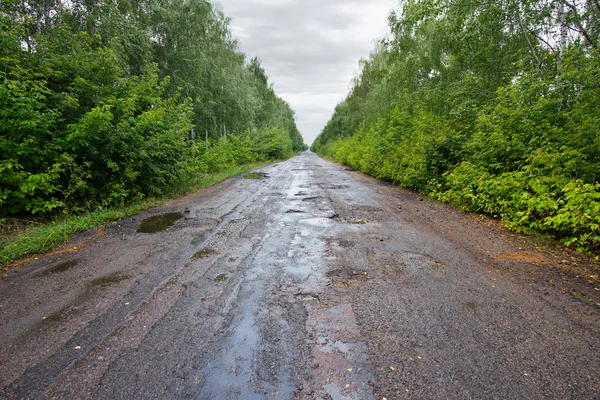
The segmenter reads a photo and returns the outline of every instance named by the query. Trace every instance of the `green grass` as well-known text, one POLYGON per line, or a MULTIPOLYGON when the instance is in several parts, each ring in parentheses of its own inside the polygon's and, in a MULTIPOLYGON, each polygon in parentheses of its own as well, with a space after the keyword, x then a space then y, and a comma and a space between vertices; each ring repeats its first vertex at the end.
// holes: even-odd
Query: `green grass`
MULTIPOLYGON (((8 269, 11 265, 18 261, 31 256, 47 252, 68 241, 76 233, 100 227, 131 216, 151 208, 158 207, 174 197, 168 198, 150 199, 125 207, 99 210, 83 215, 71 215, 61 216, 50 221, 31 226, 31 221, 22 221, 15 223, 10 220, 4 220, 0 229, 3 231, 0 236, 0 270, 8 269), (3 229, 12 222, 13 227, 19 225, 15 231, 9 233, 9 229, 3 229)), ((212 174, 204 174, 178 187, 176 197, 216 184, 230 177, 258 167, 266 165, 271 162, 264 162, 238 166, 212 174)))

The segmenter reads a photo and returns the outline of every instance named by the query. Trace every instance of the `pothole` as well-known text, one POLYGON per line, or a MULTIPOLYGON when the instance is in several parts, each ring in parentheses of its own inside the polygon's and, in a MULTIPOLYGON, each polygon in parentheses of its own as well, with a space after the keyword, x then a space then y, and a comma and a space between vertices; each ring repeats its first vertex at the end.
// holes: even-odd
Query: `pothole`
POLYGON ((328 190, 335 190, 346 189, 350 187, 349 185, 321 185, 321 189, 328 190))
POLYGON ((214 279, 215 282, 222 282, 227 280, 228 278, 229 277, 225 274, 219 274, 221 275, 217 275, 214 279))
POLYGON ((305 212, 301 210, 291 209, 285 212, 288 214, 304 214, 305 212))
POLYGON ((267 178, 269 177, 269 175, 265 173, 261 172, 252 172, 243 175, 243 178, 249 180, 257 180, 267 178))
POLYGON ((348 220, 347 223, 357 225, 363 225, 368 223, 364 220, 348 220))
POLYGON ((183 214, 180 212, 176 212, 174 213, 168 213, 154 216, 144 219, 140 225, 137 230, 138 233, 154 233, 161 232, 166 230, 175 224, 179 219, 183 218, 183 214))
POLYGON ((191 259, 196 260, 210 257, 210 256, 218 254, 218 251, 212 248, 207 247, 200 250, 193 255, 191 259))
POLYGON ((305 202, 319 200, 323 198, 319 196, 310 196, 312 197, 307 197, 301 200, 305 202))
POLYGON ((348 288, 353 287, 360 286, 370 281, 367 272, 353 271, 348 270, 344 269, 336 269, 338 270, 331 271, 327 273, 327 276, 331 281, 334 287, 339 288, 348 288))
POLYGON ((103 287, 113 285, 129 279, 129 276, 124 274, 114 273, 115 274, 108 275, 94 280, 89 283, 89 287, 103 287))
POLYGON ((60 273, 65 272, 70 269, 76 266, 79 262, 79 260, 73 260, 65 262, 64 262, 54 266, 40 273, 39 276, 46 276, 60 273))

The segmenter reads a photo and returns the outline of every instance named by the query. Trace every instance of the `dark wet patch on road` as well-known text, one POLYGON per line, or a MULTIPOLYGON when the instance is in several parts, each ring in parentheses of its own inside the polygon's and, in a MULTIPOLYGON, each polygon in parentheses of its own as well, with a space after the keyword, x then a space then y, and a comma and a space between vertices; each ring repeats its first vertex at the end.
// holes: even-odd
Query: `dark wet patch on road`
POLYGON ((320 200, 323 198, 319 196, 310 196, 312 197, 307 197, 301 200, 306 202, 311 201, 320 200))
POLYGON ((156 233, 161 232, 166 230, 175 224, 179 220, 184 217, 181 212, 175 212, 173 213, 168 213, 154 216, 144 219, 140 225, 137 231, 139 233, 156 233))
POLYGON ((470 302, 465 302, 461 303, 461 307, 464 309, 469 310, 476 316, 480 315, 479 314, 479 308, 478 304, 472 301, 468 301, 470 302))
POLYGON ((345 221, 350 224, 361 225, 367 224, 367 221, 361 220, 347 220, 349 221, 345 221))
POLYGON ((217 250, 216 250, 212 248, 203 248, 194 254, 191 259, 196 260, 210 257, 210 256, 218 254, 217 250))
POLYGON ((243 175, 243 178, 249 180, 258 180, 262 179, 267 178, 270 176, 268 174, 261 172, 251 172, 253 173, 248 173, 243 175))
POLYGON ((327 276, 331 281, 334 287, 339 288, 348 288, 360 286, 370 281, 367 272, 352 271, 344 269, 337 269, 327 273, 327 276))
POLYGON ((104 287, 114 285, 129 279, 128 275, 117 273, 112 274, 108 275, 92 280, 89 284, 89 288, 98 287, 104 287))
POLYGON ((79 262, 80 261, 76 259, 58 264, 38 274, 38 276, 45 276, 57 274, 64 272, 65 272, 76 266, 79 262))
POLYGON ((321 189, 328 190, 334 190, 347 189, 351 187, 348 185, 320 185, 321 189))

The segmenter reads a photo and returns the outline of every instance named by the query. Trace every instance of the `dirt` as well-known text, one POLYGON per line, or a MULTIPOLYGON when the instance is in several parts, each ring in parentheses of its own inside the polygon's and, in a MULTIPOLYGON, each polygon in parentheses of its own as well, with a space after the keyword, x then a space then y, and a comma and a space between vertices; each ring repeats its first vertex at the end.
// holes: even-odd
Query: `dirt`
POLYGON ((510 233, 496 221, 469 214, 306 154, 253 172, 254 180, 241 175, 102 230, 83 233, 59 250, 8 271, 0 280, 0 398, 92 398, 96 399, 195 398, 342 399, 598 398, 600 385, 600 268, 594 259, 553 244, 510 233))

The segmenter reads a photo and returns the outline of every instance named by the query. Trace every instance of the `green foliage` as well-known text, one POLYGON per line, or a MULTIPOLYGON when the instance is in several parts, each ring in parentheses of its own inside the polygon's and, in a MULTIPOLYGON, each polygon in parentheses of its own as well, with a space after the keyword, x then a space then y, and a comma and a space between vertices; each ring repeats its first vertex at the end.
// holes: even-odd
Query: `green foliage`
POLYGON ((597 33, 598 9, 591 2, 573 7, 574 2, 560 0, 568 11, 566 23, 556 18, 558 4, 539 0, 475 3, 464 0, 409 0, 404 3, 401 14, 390 15, 390 36, 381 42, 368 60, 361 61, 362 70, 347 98, 338 105, 333 116, 313 145, 313 150, 375 176, 461 206, 470 211, 485 213, 500 219, 509 227, 517 231, 547 234, 583 250, 600 251, 599 229, 600 199, 600 64, 597 33), (561 37, 567 38, 563 48, 553 48, 549 43, 559 43, 561 37))
POLYGON ((209 1, 146 0, 142 2, 82 1, 27 2, 5 0, 0 3, 0 157, 0 217, 42 215, 91 211, 98 207, 122 206, 146 197, 170 195, 179 187, 206 174, 257 161, 287 157, 306 148, 296 127, 293 110, 269 86, 268 79, 257 58, 248 63, 231 38, 227 18, 209 1))

